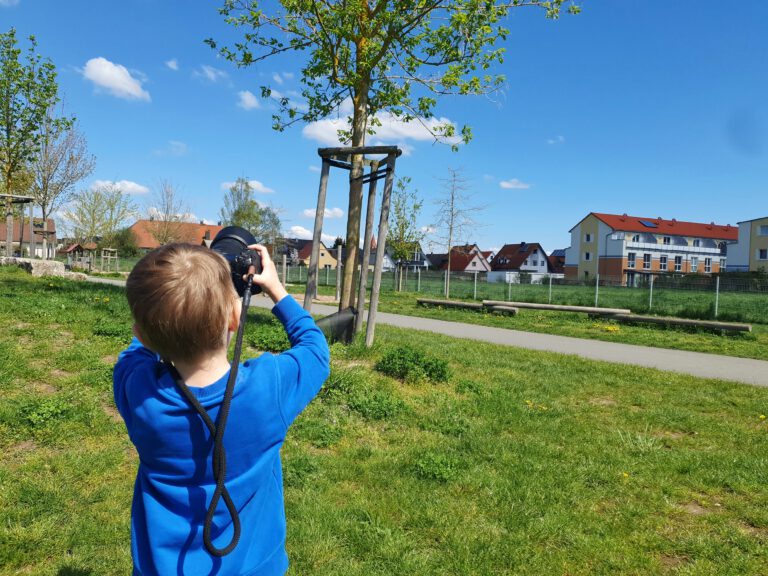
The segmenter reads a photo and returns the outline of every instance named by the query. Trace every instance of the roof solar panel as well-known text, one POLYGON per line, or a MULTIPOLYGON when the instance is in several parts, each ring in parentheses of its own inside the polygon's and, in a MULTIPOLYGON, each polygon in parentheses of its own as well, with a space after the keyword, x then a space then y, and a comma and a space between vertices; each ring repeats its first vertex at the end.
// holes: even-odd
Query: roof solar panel
POLYGON ((640 223, 644 226, 650 228, 657 228, 658 226, 656 223, 645 220, 639 220, 640 223))

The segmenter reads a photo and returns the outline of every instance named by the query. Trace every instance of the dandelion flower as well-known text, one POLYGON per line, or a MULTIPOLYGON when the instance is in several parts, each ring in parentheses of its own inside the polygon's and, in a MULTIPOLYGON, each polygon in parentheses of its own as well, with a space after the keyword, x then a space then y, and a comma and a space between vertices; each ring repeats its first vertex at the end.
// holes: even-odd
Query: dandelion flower
POLYGON ((765 414, 761 414, 759 417, 760 420, 764 420, 766 419, 766 415, 765 414))

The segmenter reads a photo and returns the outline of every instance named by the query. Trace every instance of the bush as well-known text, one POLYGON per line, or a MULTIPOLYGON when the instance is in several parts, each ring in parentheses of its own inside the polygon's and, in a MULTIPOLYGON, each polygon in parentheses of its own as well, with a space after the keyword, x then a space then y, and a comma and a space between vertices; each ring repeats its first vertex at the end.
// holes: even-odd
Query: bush
POLYGON ((385 390, 359 389, 349 399, 348 403, 350 408, 358 413, 366 419, 377 420, 387 420, 396 416, 405 409, 405 402, 385 390))
POLYGON ((247 323, 245 339, 250 346, 259 350, 273 352, 281 352, 290 348, 290 343, 283 327, 277 319, 271 319, 268 321, 260 321, 247 323))
POLYGON ((425 378, 437 382, 445 382, 450 376, 450 370, 446 361, 427 355, 420 351, 403 345, 388 351, 374 366, 375 370, 392 377, 409 382, 416 382, 425 378))

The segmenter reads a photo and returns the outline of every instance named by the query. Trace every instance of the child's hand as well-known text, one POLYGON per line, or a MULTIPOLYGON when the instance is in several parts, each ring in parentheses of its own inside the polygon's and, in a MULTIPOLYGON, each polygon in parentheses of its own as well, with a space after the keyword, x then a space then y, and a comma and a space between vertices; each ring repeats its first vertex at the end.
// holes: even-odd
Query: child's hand
POLYGON ((253 274, 253 282, 260 285, 265 293, 271 298, 275 304, 288 294, 287 293, 280 280, 275 266, 266 247, 260 244, 248 245, 248 249, 257 251, 261 257, 262 271, 260 274, 253 274))

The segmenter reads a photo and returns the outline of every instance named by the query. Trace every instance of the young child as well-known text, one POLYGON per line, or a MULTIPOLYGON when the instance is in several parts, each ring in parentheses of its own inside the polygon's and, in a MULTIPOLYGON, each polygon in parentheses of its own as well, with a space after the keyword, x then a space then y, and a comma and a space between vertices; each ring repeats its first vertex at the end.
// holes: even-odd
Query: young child
MULTIPOLYGON (((133 315, 135 339, 119 357, 114 370, 114 398, 140 460, 134 491, 131 519, 133 573, 145 576, 198 575, 283 575, 288 568, 280 450, 290 424, 314 397, 329 374, 329 350, 324 337, 311 318, 283 288, 267 250, 260 244, 248 247, 259 251, 264 271, 253 279, 274 302, 273 314, 282 322, 293 347, 280 355, 266 354, 240 364, 224 437, 227 468, 225 485, 239 514, 242 532, 236 549, 223 557, 210 556, 203 543, 203 522, 215 488, 211 459, 213 440, 202 419, 185 398, 169 369, 170 362, 215 423, 231 368, 227 356, 228 343, 239 322, 241 306, 226 259, 208 248, 184 244, 170 244, 152 251, 140 260, 127 279, 127 298, 133 315)), ((232 520, 222 498, 217 506, 210 535, 216 548, 226 548, 233 535, 232 520)))

